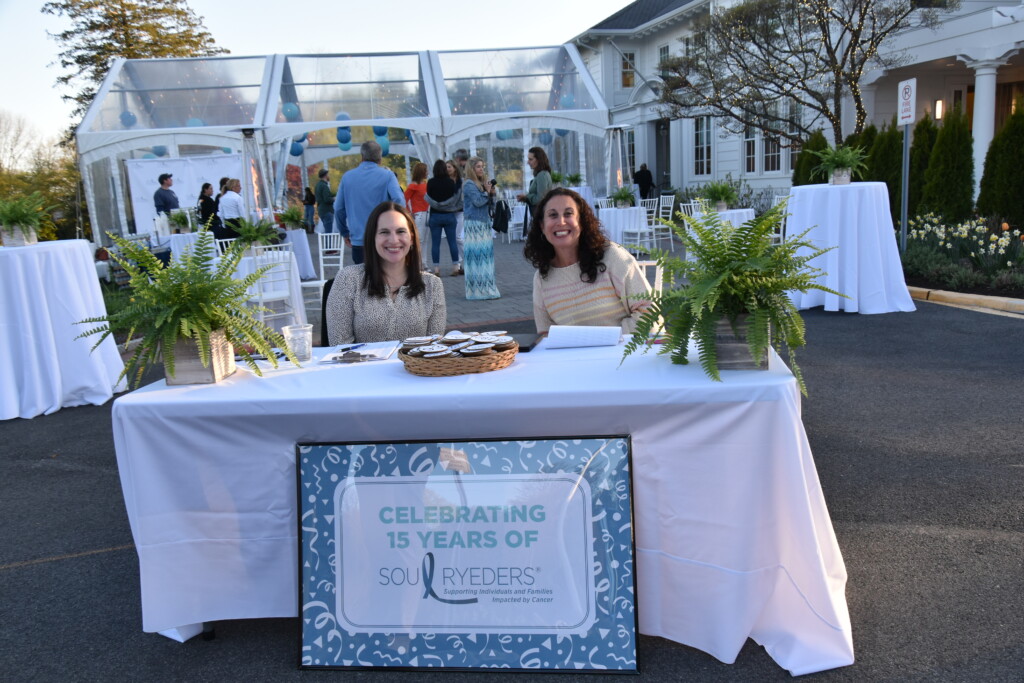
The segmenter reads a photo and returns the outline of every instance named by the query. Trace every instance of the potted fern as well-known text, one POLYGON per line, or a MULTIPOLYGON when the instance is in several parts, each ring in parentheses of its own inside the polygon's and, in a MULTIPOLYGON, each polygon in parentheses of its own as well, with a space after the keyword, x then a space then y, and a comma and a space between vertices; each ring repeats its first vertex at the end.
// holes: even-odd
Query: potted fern
POLYGON ((866 167, 865 162, 867 155, 862 148, 858 147, 837 146, 837 147, 812 152, 820 159, 820 163, 812 170, 812 177, 821 177, 825 179, 831 178, 832 185, 842 185, 849 184, 853 175, 861 176, 866 167))
POLYGON ((613 201, 616 207, 621 208, 633 206, 635 201, 635 197, 631 189, 625 186, 621 186, 617 190, 609 196, 613 201))
POLYGON ((194 217, 191 213, 191 209, 178 209, 171 211, 168 217, 168 221, 174 232, 181 233, 187 233, 191 232, 191 228, 194 217))
POLYGON ((720 212, 727 210, 729 205, 734 205, 738 200, 738 195, 735 188, 728 181, 712 181, 703 186, 699 193, 700 197, 706 201, 715 205, 715 211, 720 212))
POLYGON ((557 171, 550 171, 550 174, 553 187, 561 187, 566 177, 561 173, 557 171))
POLYGON ((622 358, 638 350, 648 351, 650 338, 661 333, 664 338, 659 353, 669 354, 673 363, 687 364, 690 340, 693 335, 703 371, 714 381, 721 381, 720 370, 766 368, 769 345, 780 351, 785 344, 790 367, 803 394, 807 391, 794 352, 805 345, 804 323, 787 292, 815 289, 839 294, 816 282, 822 271, 808 263, 831 249, 815 247, 802 233, 777 244, 772 241, 785 212, 784 203, 737 228, 713 212, 696 219, 679 212, 684 225, 672 227, 687 247, 685 260, 661 249, 650 252, 663 268, 666 282, 687 282, 683 285, 652 294, 650 308, 642 315, 622 358))
POLYGON ((304 220, 304 212, 302 208, 294 206, 290 206, 278 214, 278 220, 288 229, 301 229, 305 227, 304 220))
POLYGON ((236 242, 242 245, 245 250, 243 256, 252 256, 251 247, 255 245, 268 245, 280 242, 280 237, 274 224, 268 221, 262 220, 255 222, 250 221, 244 218, 239 218, 235 224, 234 229, 238 235, 236 242))
POLYGON ((80 334, 78 338, 100 334, 93 350, 113 332, 127 331, 130 339, 138 333, 141 339, 122 373, 137 387, 147 367, 162 362, 168 384, 213 383, 234 372, 236 347, 241 358, 257 375, 262 374, 253 356, 261 355, 277 366, 272 347, 282 348, 289 360, 298 364, 282 336, 257 318, 256 309, 246 304, 250 298, 249 289, 270 267, 264 267, 242 279, 235 279, 233 275, 243 254, 244 245, 236 242, 218 261, 212 233, 202 229, 193 248, 166 265, 140 244, 108 233, 118 250, 110 255, 129 275, 129 304, 114 313, 82 320, 78 324, 99 325, 80 334))
POLYGON ((582 175, 579 173, 573 173, 565 175, 565 183, 569 186, 573 187, 577 187, 582 185, 582 175))
POLYGON ((2 229, 4 244, 9 247, 25 246, 36 244, 38 240, 37 233, 52 207, 45 206, 45 198, 36 191, 30 194, 6 199, 0 199, 0 229, 2 229))

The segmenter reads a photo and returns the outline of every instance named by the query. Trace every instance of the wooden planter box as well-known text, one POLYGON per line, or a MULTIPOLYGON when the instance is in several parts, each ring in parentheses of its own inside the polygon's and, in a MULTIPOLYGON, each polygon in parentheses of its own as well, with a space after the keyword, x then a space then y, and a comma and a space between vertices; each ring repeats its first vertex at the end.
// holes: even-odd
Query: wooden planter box
POLYGON ((718 370, 768 370, 768 357, 767 348, 763 354, 759 367, 750 352, 747 339, 747 316, 740 316, 737 320, 735 332, 728 319, 718 320, 716 332, 717 362, 718 370))
POLYGON ((167 385, 200 384, 215 383, 235 372, 234 350, 221 331, 211 332, 211 357, 209 366, 204 367, 201 362, 197 346, 193 339, 178 339, 174 346, 175 373, 173 377, 167 372, 165 363, 165 376, 167 385))
POLYGON ((2 232, 4 245, 8 247, 17 247, 37 244, 37 236, 35 231, 30 231, 28 237, 25 236, 19 226, 2 226, 2 232))

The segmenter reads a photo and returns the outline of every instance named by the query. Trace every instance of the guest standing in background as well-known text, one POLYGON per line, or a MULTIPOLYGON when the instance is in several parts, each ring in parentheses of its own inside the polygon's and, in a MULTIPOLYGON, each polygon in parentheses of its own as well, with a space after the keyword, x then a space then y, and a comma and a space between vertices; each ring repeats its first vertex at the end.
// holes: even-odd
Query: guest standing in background
POLYGON ((465 274, 465 290, 467 300, 483 300, 500 298, 500 293, 496 284, 492 233, 489 207, 494 204, 495 187, 486 177, 486 164, 480 157, 472 157, 467 164, 465 181, 463 185, 463 201, 465 217, 465 247, 462 258, 463 269, 465 274))
POLYGON ((419 235, 422 257, 422 270, 428 270, 426 249, 428 230, 427 222, 429 207, 425 199, 428 168, 424 162, 417 162, 412 168, 412 180, 406 189, 404 194, 406 201, 406 205, 413 217, 419 235))
POLYGON ((307 232, 312 233, 315 227, 314 216, 316 201, 315 196, 310 187, 306 185, 304 192, 303 202, 304 210, 304 222, 307 232))
POLYGON ((638 186, 641 198, 646 199, 650 198, 651 191, 653 187, 654 183, 652 174, 645 163, 642 163, 639 170, 634 175, 634 180, 638 186))
POLYGON ((334 206, 334 222, 347 245, 351 247, 352 260, 354 264, 362 264, 364 257, 364 235, 368 216, 381 202, 390 201, 404 207, 405 199, 394 173, 381 165, 383 156, 381 145, 375 141, 366 141, 360 147, 361 163, 344 174, 339 184, 334 206))
MULTIPOLYGON (((454 169, 458 173, 458 178, 453 178, 456 182, 457 188, 460 198, 462 197, 462 184, 466 174, 467 163, 469 159, 469 154, 466 149, 460 148, 453 153, 454 169)), ((464 206, 460 205, 456 215, 457 226, 456 227, 456 240, 460 258, 460 263, 464 263, 465 259, 464 252, 465 231, 464 226, 464 206)), ((460 266, 460 274, 465 272, 460 266)))
POLYGON ((431 252, 434 274, 440 276, 440 242, 442 232, 446 235, 453 264, 452 276, 461 274, 456 237, 456 209, 462 205, 461 193, 457 189, 450 172, 450 164, 438 159, 433 166, 433 176, 427 183, 427 190, 425 198, 430 207, 428 222, 431 234, 431 252))
POLYGON ((314 192, 319 218, 323 226, 323 233, 329 233, 334 231, 334 211, 333 207, 335 199, 335 195, 331 192, 329 181, 329 170, 323 167, 318 173, 319 179, 314 192))
POLYGON ((421 271, 420 245, 417 231, 411 215, 403 205, 384 201, 371 212, 364 230, 366 243, 365 263, 345 267, 339 274, 330 292, 326 306, 328 336, 332 344, 358 343, 397 340, 409 337, 444 333, 446 322, 446 305, 442 282, 438 277, 421 271))
POLYGON ((199 221, 200 225, 206 227, 216 237, 221 228, 221 224, 220 219, 217 213, 217 203, 213 197, 213 188, 212 184, 207 182, 201 186, 201 192, 198 199, 199 221))
POLYGON ((527 193, 518 195, 518 199, 527 204, 528 214, 526 220, 527 225, 533 225, 532 216, 535 212, 540 202, 552 187, 551 168, 547 155, 541 147, 533 147, 528 150, 528 158, 527 162, 533 173, 533 178, 530 183, 527 193))
POLYGON ((570 325, 619 326, 624 334, 631 334, 649 303, 650 285, 633 256, 624 248, 607 240, 601 231, 599 223, 587 202, 576 192, 563 188, 554 188, 543 198, 533 218, 523 255, 537 268, 533 284, 533 304, 537 334, 546 334, 552 324, 570 325))
POLYGON ((243 200, 240 195, 241 187, 240 179, 231 178, 226 182, 225 191, 220 200, 219 207, 219 214, 223 223, 222 236, 218 236, 218 239, 237 238, 236 228, 238 224, 238 220, 244 217, 245 212, 243 200))
POLYGON ((154 194, 154 204, 157 214, 170 214, 171 211, 179 208, 179 201, 175 193, 170 189, 173 184, 172 174, 168 173, 159 174, 158 180, 160 187, 154 194))

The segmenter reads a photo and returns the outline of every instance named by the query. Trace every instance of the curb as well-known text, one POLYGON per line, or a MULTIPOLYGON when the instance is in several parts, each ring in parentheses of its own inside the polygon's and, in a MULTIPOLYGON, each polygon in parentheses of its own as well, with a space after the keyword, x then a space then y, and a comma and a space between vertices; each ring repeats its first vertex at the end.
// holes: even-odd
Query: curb
POLYGON ((942 303, 991 309, 996 310, 1024 314, 1024 300, 1006 297, 961 293, 927 289, 918 287, 908 286, 908 291, 913 299, 942 303))

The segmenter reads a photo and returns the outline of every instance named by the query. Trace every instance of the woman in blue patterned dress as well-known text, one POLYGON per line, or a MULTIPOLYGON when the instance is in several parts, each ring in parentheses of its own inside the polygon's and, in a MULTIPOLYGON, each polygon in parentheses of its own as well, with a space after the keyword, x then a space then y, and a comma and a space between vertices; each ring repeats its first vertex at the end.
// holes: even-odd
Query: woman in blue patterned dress
POLYGON ((478 157, 471 157, 466 166, 466 178, 463 184, 464 221, 465 229, 463 264, 465 275, 466 299, 472 300, 500 299, 500 293, 496 284, 494 264, 493 243, 490 215, 488 208, 494 201, 495 186, 486 179, 484 161, 478 157))

